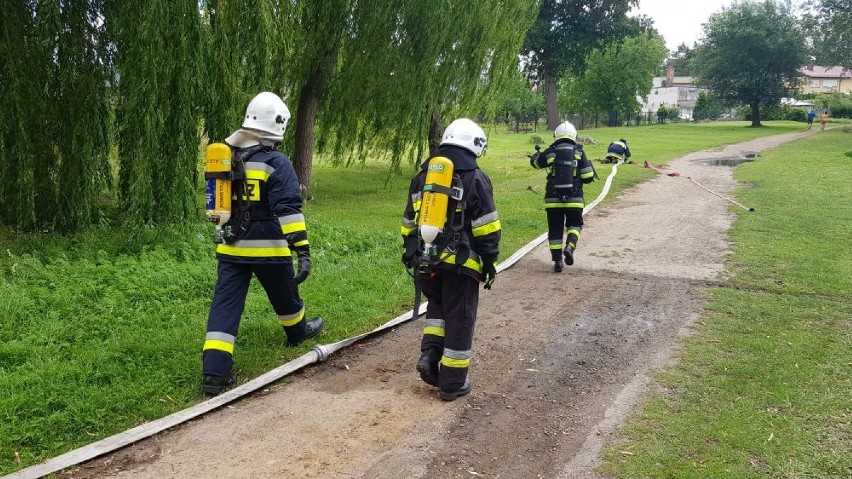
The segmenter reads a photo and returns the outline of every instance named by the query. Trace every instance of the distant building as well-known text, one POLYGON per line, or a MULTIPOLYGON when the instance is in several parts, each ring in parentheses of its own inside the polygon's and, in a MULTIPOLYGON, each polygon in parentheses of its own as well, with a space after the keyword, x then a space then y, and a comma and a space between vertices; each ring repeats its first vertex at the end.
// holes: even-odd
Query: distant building
POLYGON ((826 67, 809 65, 798 70, 806 77, 800 87, 801 93, 826 93, 839 92, 848 94, 852 93, 852 71, 843 69, 842 67, 826 67))
POLYGON ((645 101, 641 112, 655 114, 660 106, 673 107, 678 108, 680 119, 692 119, 692 114, 700 92, 705 90, 695 87, 692 76, 674 76, 674 68, 668 67, 666 77, 654 77, 652 88, 646 100, 640 98, 640 102, 645 101))

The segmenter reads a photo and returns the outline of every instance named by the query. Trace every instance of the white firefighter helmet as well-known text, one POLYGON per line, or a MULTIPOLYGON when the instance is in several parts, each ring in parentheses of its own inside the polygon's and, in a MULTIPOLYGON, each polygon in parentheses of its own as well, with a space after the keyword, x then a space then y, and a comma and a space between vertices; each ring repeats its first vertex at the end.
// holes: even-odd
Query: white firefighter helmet
POLYGON ((271 92, 262 92, 254 97, 247 106, 242 128, 259 131, 265 133, 262 137, 275 141, 282 141, 291 113, 279 96, 271 92))
POLYGON ((444 132, 441 145, 455 145, 464 148, 471 152, 477 157, 481 157, 487 147, 487 140, 483 129, 470 119, 465 118, 461 118, 455 120, 448 125, 444 132))
POLYGON ((553 136, 554 140, 566 138, 576 142, 577 136, 577 131, 575 127, 570 122, 566 121, 556 127, 554 131, 553 136))

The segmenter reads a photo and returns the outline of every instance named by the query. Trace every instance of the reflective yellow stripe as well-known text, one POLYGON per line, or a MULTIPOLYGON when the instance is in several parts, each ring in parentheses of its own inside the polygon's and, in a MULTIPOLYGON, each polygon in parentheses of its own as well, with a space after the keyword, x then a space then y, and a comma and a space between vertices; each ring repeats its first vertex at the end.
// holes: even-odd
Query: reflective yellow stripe
POLYGON ((459 359, 449 358, 444 355, 441 359, 441 365, 446 367, 459 368, 465 368, 469 367, 470 362, 470 358, 464 359, 459 359))
POLYGON ((299 247, 309 245, 309 242, 306 238, 305 240, 299 241, 293 244, 294 247, 299 247))
POLYGON ((250 169, 246 169, 245 174, 246 172, 246 178, 249 179, 267 181, 270 175, 270 173, 266 171, 250 169))
POLYGON ((567 235, 574 234, 579 238, 581 235, 581 234, 580 230, 573 228, 567 230, 567 235))
POLYGON ((421 206, 421 202, 420 200, 413 202, 413 208, 415 212, 419 212, 421 206))
POLYGON ((283 326, 293 326, 299 323, 303 318, 305 313, 305 309, 303 307, 299 312, 294 315, 279 315, 279 323, 283 326))
POLYGON ((415 231, 416 227, 408 228, 404 226, 400 226, 400 232, 402 236, 409 236, 411 233, 415 231))
POLYGON ((281 225, 282 232, 286 234, 301 231, 306 231, 306 222, 292 222, 294 223, 289 223, 281 225))
POLYGON ((436 336, 443 337, 445 336, 445 329, 443 328, 438 327, 434 326, 425 326, 423 332, 424 335, 428 334, 436 336))
POLYGON ((494 221, 476 228, 472 229, 472 233, 474 237, 477 237, 486 235, 501 230, 501 224, 499 220, 494 221))
POLYGON ((292 256, 289 247, 250 248, 233 246, 225 244, 219 244, 216 251, 219 253, 231 256, 258 257, 281 257, 292 256))
POLYGON ((561 250, 562 248, 561 240, 559 244, 550 244, 549 247, 550 250, 561 250))
POLYGON ((203 350, 217 350, 226 352, 230 354, 233 354, 234 345, 231 343, 219 340, 208 339, 204 341, 203 350))
POLYGON ((545 209, 552 208, 583 208, 585 204, 581 203, 545 203, 545 209))
MULTIPOLYGON (((482 272, 482 268, 479 262, 471 258, 468 258, 463 265, 463 266, 473 270, 480 273, 482 272)), ((452 264, 456 264, 456 255, 452 254, 454 255, 449 255, 441 258, 442 261, 448 263, 452 264)))
POLYGON ((580 175, 581 179, 585 179, 592 178, 594 175, 593 171, 588 173, 584 173, 580 175))

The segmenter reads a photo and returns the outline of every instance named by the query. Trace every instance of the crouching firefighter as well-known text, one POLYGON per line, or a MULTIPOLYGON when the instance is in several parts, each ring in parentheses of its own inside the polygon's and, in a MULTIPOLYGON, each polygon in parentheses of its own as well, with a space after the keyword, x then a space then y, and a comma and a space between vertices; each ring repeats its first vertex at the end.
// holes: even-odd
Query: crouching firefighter
POLYGON ((554 142, 546 149, 530 156, 530 163, 533 168, 548 170, 545 194, 545 207, 548 224, 548 241, 555 272, 562 272, 564 264, 573 265, 574 255, 583 225, 583 209, 585 205, 583 193, 583 184, 594 181, 595 172, 592 164, 587 158, 580 144, 576 143, 577 131, 570 122, 563 122, 553 131, 554 142), (563 250, 563 227, 567 233, 563 250))
POLYGON ((225 140, 227 145, 219 143, 210 145, 207 156, 208 216, 217 226, 217 241, 218 276, 207 325, 207 332, 203 347, 203 375, 202 392, 214 396, 237 380, 232 371, 234 346, 251 278, 255 275, 266 293, 286 336, 286 345, 294 346, 318 334, 324 325, 321 317, 305 320, 305 308, 297 287, 309 276, 311 264, 305 218, 301 210, 303 203, 300 186, 292 164, 278 149, 291 114, 283 101, 275 93, 264 92, 257 95, 248 105, 242 127, 225 140), (291 251, 295 252, 298 259, 298 274, 295 273, 291 251))
POLYGON ((432 151, 429 159, 411 181, 408 201, 403 215, 401 228, 404 250, 402 259, 406 267, 415 271, 415 287, 427 297, 428 303, 421 345, 421 356, 416 367, 423 381, 440 389, 439 398, 450 401, 470 393, 471 383, 467 376, 470 362, 479 295, 479 283, 484 282, 484 289, 490 289, 496 276, 495 264, 499 253, 498 246, 501 235, 501 224, 495 207, 491 180, 477 165, 477 160, 486 150, 486 137, 483 130, 471 120, 463 118, 452 122, 446 129, 439 147, 432 151))
POLYGON ((600 163, 610 163, 614 164, 620 161, 628 164, 631 154, 627 140, 622 138, 617 141, 612 142, 608 147, 607 154, 605 158, 600 163))

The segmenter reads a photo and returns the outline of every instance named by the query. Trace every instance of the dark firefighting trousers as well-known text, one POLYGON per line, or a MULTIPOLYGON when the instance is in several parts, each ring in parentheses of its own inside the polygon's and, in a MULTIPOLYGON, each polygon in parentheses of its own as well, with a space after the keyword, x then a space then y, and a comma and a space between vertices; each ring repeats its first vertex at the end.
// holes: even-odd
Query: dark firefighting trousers
POLYGON ((224 377, 230 376, 233 365, 233 349, 252 274, 256 276, 264 289, 273 308, 288 338, 299 338, 305 334, 304 307, 294 280, 294 271, 292 261, 269 263, 240 263, 219 260, 218 265, 218 277, 207 325, 207 333, 203 349, 203 374, 224 377))
POLYGON ((563 227, 567 233, 565 244, 571 246, 572 251, 576 247, 582 231, 583 221, 583 208, 547 208, 548 232, 549 247, 553 261, 561 260, 563 248, 563 227))
POLYGON ((479 282, 470 276, 451 271, 438 271, 431 273, 423 273, 417 282, 423 293, 428 299, 425 324, 420 351, 425 352, 431 349, 438 351, 441 355, 439 374, 439 386, 442 391, 456 391, 464 385, 469 367, 471 355, 472 342, 478 306, 479 282))

